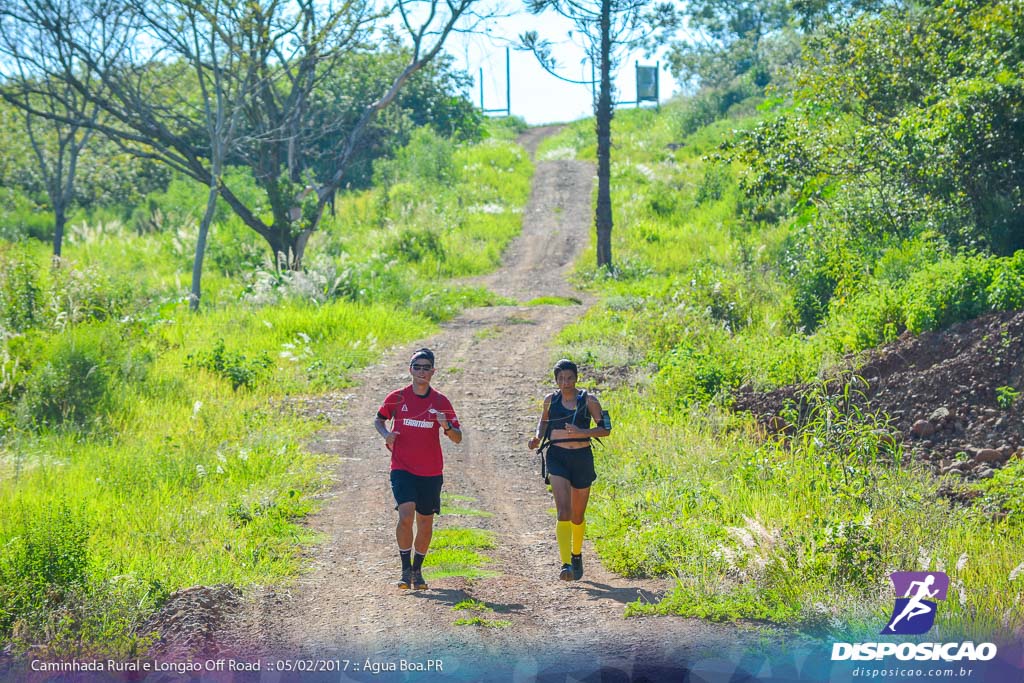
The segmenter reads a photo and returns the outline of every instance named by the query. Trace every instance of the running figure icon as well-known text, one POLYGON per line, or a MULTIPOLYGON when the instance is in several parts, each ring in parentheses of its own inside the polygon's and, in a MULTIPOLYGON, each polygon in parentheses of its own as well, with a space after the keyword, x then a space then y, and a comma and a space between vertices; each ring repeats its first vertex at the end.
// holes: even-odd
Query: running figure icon
POLYGON ((934 611, 934 603, 928 604, 923 602, 924 598, 933 598, 938 594, 938 590, 932 591, 928 588, 934 584, 934 575, 930 574, 922 581, 915 581, 910 584, 910 590, 914 591, 916 586, 916 593, 910 597, 904 609, 888 626, 888 630, 895 632, 895 625, 904 618, 908 620, 920 615, 929 613, 934 611))
POLYGON ((897 597, 893 610, 893 618, 883 630, 882 634, 920 634, 929 630, 934 622, 937 605, 936 600, 945 600, 949 582, 948 576, 942 572, 894 572, 891 576, 896 592, 897 597))

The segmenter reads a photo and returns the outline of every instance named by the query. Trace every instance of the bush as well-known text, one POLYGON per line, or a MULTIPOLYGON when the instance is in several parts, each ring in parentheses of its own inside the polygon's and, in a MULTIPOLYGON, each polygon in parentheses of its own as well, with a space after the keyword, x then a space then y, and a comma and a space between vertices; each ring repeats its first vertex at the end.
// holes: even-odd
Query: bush
POLYGON ((662 181, 655 181, 646 188, 645 195, 648 208, 654 215, 664 218, 671 217, 683 207, 683 197, 679 189, 662 181))
POLYGON ((698 187, 695 200, 698 205, 721 200, 728 188, 732 185, 733 181, 731 170, 723 163, 709 163, 698 187))
POLYGON ((0 238, 11 241, 15 241, 28 237, 47 242, 53 239, 55 220, 52 211, 44 204, 37 203, 26 195, 12 188, 0 188, 0 238))
POLYGON ((419 262, 429 258, 444 262, 445 258, 445 252, 441 236, 435 231, 428 228, 422 229, 406 228, 400 232, 397 238, 392 242, 387 251, 400 260, 406 262, 419 262))
POLYGON ((166 599, 168 591, 160 583, 125 574, 97 582, 91 575, 90 539, 92 530, 83 508, 73 509, 66 501, 33 511, 22 510, 20 518, 9 531, 10 541, 0 551, 0 639, 7 641, 17 654, 29 646, 48 656, 75 653, 130 658, 142 653, 153 638, 144 634, 138 635, 141 619, 166 599))
POLYGON ((1019 251, 1012 258, 996 260, 991 282, 986 289, 986 295, 989 307, 993 310, 1015 310, 1024 308, 1024 251, 1019 251))
POLYGON ((874 590, 885 575, 884 554, 879 532, 867 523, 849 520, 827 528, 827 542, 824 548, 833 555, 834 561, 832 567, 833 579, 839 582, 864 591, 874 590))
POLYGON ((827 259, 819 258, 802 264, 801 271, 794 284, 794 307, 800 327, 806 332, 812 332, 818 327, 824 317, 839 284, 839 277, 832 265, 827 259))
POLYGON ((111 348, 111 340, 102 333, 106 326, 97 329, 89 328, 74 328, 46 340, 39 348, 40 357, 26 360, 32 365, 16 410, 19 426, 34 429, 57 428, 66 426, 83 427, 93 420, 107 401, 111 375, 110 359, 117 356, 118 352, 111 348))
POLYGON ((62 329, 66 326, 92 320, 120 319, 130 307, 133 297, 132 285, 126 280, 113 280, 95 266, 80 269, 62 260, 60 267, 51 270, 52 282, 46 294, 47 305, 47 315, 51 317, 50 323, 54 328, 62 329))
POLYGON ((987 290, 992 280, 993 262, 981 256, 972 256, 943 261, 912 275, 904 292, 906 323, 907 328, 914 333, 940 329, 956 322, 977 317, 988 310, 987 290))
POLYGON ((272 360, 265 352, 253 358, 248 357, 241 353, 226 350, 223 339, 217 339, 211 352, 200 352, 188 355, 185 364, 185 368, 201 368, 230 381, 234 390, 241 388, 252 389, 258 381, 272 364, 272 360))
POLYGON ((873 283, 861 291, 853 300, 841 305, 833 305, 830 310, 829 317, 822 330, 822 334, 832 341, 832 347, 839 352, 858 351, 895 340, 905 329, 905 319, 901 296, 891 287, 885 284, 873 283))
POLYGON ((1024 458, 1014 458, 1004 467, 996 470, 992 478, 978 482, 977 487, 983 494, 976 503, 985 511, 994 514, 1003 513, 1012 518, 1018 520, 1024 518, 1024 458))
POLYGON ((83 510, 73 511, 65 501, 54 507, 23 513, 4 556, 0 557, 0 634, 8 635, 17 619, 32 619, 33 613, 57 606, 71 589, 86 584, 89 561, 89 546, 90 528, 85 519, 83 510))
POLYGON ((7 332, 21 332, 39 323, 43 314, 41 309, 42 297, 42 288, 39 282, 39 268, 26 249, 12 248, 0 254, 0 323, 7 332))
POLYGON ((248 273, 258 267, 269 252, 265 242, 253 231, 236 218, 229 219, 213 226, 206 254, 210 265, 226 275, 231 276, 248 273))
POLYGON ((483 128, 485 133, 484 137, 500 140, 512 141, 519 135, 526 131, 529 127, 523 118, 516 116, 507 116, 509 117, 491 118, 486 118, 483 128))
POLYGON ((455 172, 452 155, 453 145, 451 141, 440 136, 429 127, 416 128, 407 145, 397 151, 393 159, 381 160, 374 164, 374 184, 382 185, 387 188, 396 183, 404 181, 417 183, 427 188, 437 185, 447 185, 452 181, 455 172))

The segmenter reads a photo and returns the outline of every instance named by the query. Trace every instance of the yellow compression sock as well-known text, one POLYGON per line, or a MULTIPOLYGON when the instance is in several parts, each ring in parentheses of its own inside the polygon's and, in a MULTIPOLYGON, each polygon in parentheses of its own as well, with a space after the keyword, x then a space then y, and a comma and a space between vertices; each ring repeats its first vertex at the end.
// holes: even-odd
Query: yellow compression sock
POLYGON ((570 564, 570 547, 572 535, 571 524, 569 521, 558 521, 556 524, 556 537, 558 544, 560 557, 563 564, 570 564))
POLYGON ((585 521, 579 524, 571 524, 571 533, 572 541, 571 545, 572 549, 572 554, 581 554, 586 523, 585 521))

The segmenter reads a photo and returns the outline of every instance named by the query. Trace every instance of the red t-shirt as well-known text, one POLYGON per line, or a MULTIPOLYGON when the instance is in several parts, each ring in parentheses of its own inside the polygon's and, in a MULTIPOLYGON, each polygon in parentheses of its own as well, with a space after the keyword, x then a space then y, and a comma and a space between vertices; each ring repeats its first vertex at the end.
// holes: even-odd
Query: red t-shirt
POLYGON ((445 414, 451 426, 460 427, 452 405, 447 398, 435 389, 429 388, 426 396, 417 396, 411 385, 390 393, 378 411, 378 417, 386 421, 394 420, 391 430, 399 433, 392 449, 391 469, 405 471, 418 476, 441 476, 443 469, 443 456, 440 444, 440 424, 437 417, 438 411, 445 414))

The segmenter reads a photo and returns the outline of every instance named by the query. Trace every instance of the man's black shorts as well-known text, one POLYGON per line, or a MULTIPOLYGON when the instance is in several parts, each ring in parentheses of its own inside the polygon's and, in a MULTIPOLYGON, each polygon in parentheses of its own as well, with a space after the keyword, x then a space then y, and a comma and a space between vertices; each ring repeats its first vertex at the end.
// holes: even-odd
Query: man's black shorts
POLYGON ((441 512, 441 498, 440 494, 444 476, 418 476, 403 470, 392 470, 390 475, 391 487, 397 506, 409 502, 416 502, 415 508, 416 512, 422 515, 430 515, 441 512))
POLYGON ((549 475, 562 477, 568 479, 572 487, 578 489, 588 488, 597 478, 594 463, 593 452, 590 447, 579 449, 567 449, 554 445, 548 447, 546 455, 547 471, 549 475))

